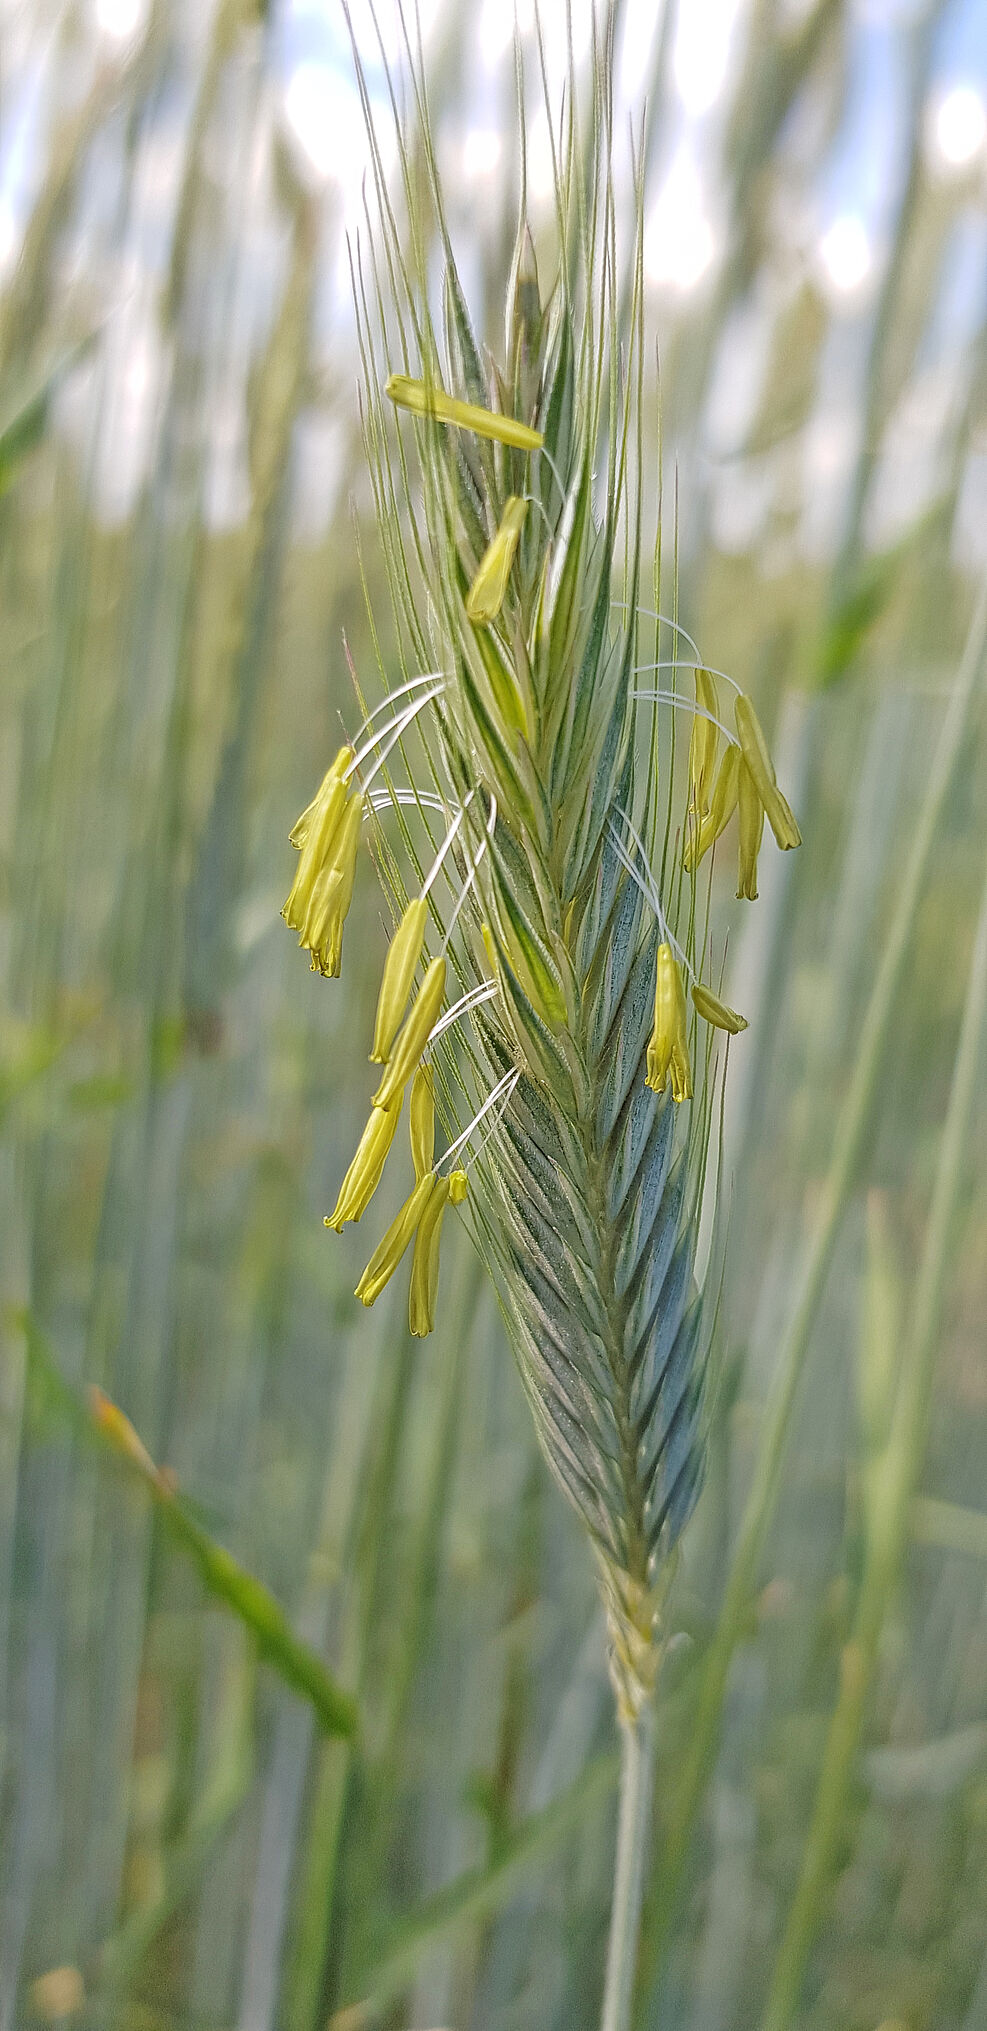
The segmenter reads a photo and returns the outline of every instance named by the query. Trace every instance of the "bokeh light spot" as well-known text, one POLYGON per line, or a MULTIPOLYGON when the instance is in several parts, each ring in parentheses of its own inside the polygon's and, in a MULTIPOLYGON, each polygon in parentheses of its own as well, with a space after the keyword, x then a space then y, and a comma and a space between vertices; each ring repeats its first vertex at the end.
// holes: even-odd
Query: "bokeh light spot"
POLYGON ((865 224, 859 216, 849 214, 836 219, 823 236, 818 250, 825 279, 832 291, 841 296, 850 296, 858 292, 869 276, 873 265, 873 252, 865 224))
POLYGON ((713 263, 716 250, 714 233, 706 208, 696 165, 686 150, 681 150, 675 158, 645 227, 644 256, 646 273, 652 282, 686 292, 696 287, 713 263))
POLYGON ((465 176, 469 179, 480 179, 492 175, 497 168, 501 159, 503 145, 501 135, 493 128, 471 127, 467 132, 463 143, 462 164, 465 176))
POLYGON ((333 68, 321 62, 306 61, 298 65, 289 78, 284 95, 284 110, 287 126, 308 167, 320 179, 358 185, 367 154, 366 136, 359 100, 352 84, 333 68))
POLYGON ((124 42, 132 38, 142 24, 145 12, 144 0, 96 0, 95 13, 97 27, 102 33, 116 41, 124 42))
POLYGON ((951 167, 963 167, 970 163, 982 152, 987 134, 987 109, 980 94, 971 86, 957 86, 946 94, 939 104, 934 121, 933 134, 936 150, 943 162, 951 167))

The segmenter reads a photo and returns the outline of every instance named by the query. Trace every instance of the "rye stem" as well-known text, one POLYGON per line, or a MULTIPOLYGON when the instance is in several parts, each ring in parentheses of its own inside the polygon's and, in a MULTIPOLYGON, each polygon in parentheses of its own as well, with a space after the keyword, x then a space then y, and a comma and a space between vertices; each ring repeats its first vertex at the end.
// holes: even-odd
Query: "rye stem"
POLYGON ((614 1884, 601 2031, 628 2031, 631 2021, 641 1916, 647 1866, 654 1778, 654 1715, 648 1704, 638 1716, 621 1719, 621 1770, 614 1884))

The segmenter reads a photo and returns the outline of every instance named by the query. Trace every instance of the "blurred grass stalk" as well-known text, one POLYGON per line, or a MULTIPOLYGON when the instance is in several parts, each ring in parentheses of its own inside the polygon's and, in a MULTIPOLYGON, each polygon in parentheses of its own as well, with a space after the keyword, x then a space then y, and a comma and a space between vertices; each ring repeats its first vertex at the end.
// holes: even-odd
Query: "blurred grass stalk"
POLYGON ((981 590, 962 663, 955 682, 916 821, 900 887, 862 1027, 853 1072, 837 1120, 832 1155, 806 1247, 790 1321, 779 1350, 772 1394, 766 1407, 759 1450, 731 1560, 718 1621, 700 1671, 700 1684, 684 1766, 677 1784, 658 1870, 647 1956, 652 1972, 673 1910, 701 1798, 717 1746, 720 1718, 732 1657, 746 1623, 756 1581, 758 1563, 775 1504, 790 1421, 839 1232, 855 1187, 901 992, 920 895, 987 659, 987 586, 981 590))
MULTIPOLYGON (((890 1400, 890 1428, 874 1459, 865 1465, 865 1561, 850 1637, 842 1652, 839 1696, 830 1725, 798 1884, 775 1963, 761 2031, 789 2031, 797 2010, 808 1953, 824 1911, 869 1696, 878 1665, 882 1629, 893 1601, 908 1541, 911 1498, 922 1464, 940 1340, 945 1286, 950 1263, 983 1047, 987 1006, 987 880, 985 876, 947 1110, 908 1332, 900 1347, 893 1305, 873 1306, 869 1323, 873 1334, 892 1327, 892 1344, 863 1346, 861 1362, 875 1366, 886 1380, 890 1400)), ((871 1281, 890 1275, 872 1240, 871 1281)))

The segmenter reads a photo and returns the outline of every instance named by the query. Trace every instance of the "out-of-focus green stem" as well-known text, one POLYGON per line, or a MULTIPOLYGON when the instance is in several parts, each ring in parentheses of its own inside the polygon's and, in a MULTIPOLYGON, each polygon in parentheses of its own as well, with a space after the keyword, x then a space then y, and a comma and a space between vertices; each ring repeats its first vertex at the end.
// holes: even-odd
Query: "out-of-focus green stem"
POLYGON ((987 1514, 954 1503, 926 1497, 916 1497, 912 1504, 910 1514, 911 1534, 915 1542, 987 1560, 987 1514))
MULTIPOLYGON (((322 1992, 329 1946, 335 1935, 337 1903, 347 1801, 356 1768, 351 1745, 320 1743, 312 1777, 312 1799, 300 1861, 290 1949, 278 2020, 289 2031, 316 2031, 322 2020, 322 1992)), ((380 1596, 401 1438, 419 1346, 404 1331, 390 1361, 382 1368, 380 1397, 374 1418, 356 1560, 360 1584, 352 1589, 340 1642, 343 1667, 359 1698, 364 1690, 380 1596)))
POLYGON ((224 67, 235 45, 238 32, 248 18, 249 10, 244 0, 221 0, 213 16, 209 41, 192 111, 185 151, 183 174, 175 215, 170 266, 165 293, 166 313, 170 321, 176 317, 184 292, 193 224, 201 180, 203 147, 215 107, 224 67))
POLYGON ((601 2031, 628 2031, 631 2020, 651 1819, 654 1778, 654 1715, 649 1705, 639 1716, 621 1721, 621 1775, 614 1886, 601 2031))
POLYGON ((980 596, 955 688, 935 752, 893 916, 862 1029, 859 1052, 839 1116, 834 1149, 802 1271, 796 1305, 780 1351, 774 1391, 766 1411, 762 1442, 729 1571, 720 1617, 704 1662, 694 1722, 667 1833, 647 1931, 651 1973, 656 1965, 687 1852, 696 1808, 717 1744, 720 1713, 731 1661, 747 1613, 760 1555, 774 1505, 789 1422, 842 1219, 863 1150, 884 1055, 903 978, 914 918, 934 841, 963 742, 971 703, 984 667, 987 644, 987 588, 980 596))
POLYGON ((357 1733, 358 1711, 354 1698, 337 1684, 316 1654, 296 1637, 282 1609, 269 1589, 206 1531, 180 1496, 169 1470, 157 1467, 128 1417, 100 1388, 92 1387, 84 1404, 63 1381, 44 1340, 29 1313, 21 1313, 16 1320, 24 1334, 29 1358, 57 1403, 74 1424, 98 1439, 142 1482, 170 1534, 191 1555, 209 1592, 226 1604, 249 1631, 260 1653, 291 1687, 310 1701, 325 1735, 352 1737, 357 1733))
POLYGON ((808 1953, 823 1913, 869 1692, 877 1669, 881 1632, 899 1574, 907 1540, 911 1494, 924 1451, 946 1271, 963 1166, 963 1157, 974 1101, 987 1005, 987 885, 985 881, 950 1095, 918 1281, 913 1320, 891 1432, 879 1471, 871 1525, 871 1538, 852 1635, 843 1652, 840 1692, 830 1725, 800 1879, 775 1964, 761 2031, 789 2031, 798 2003, 808 1953))
POLYGON ((429 1952, 455 1938, 462 1929, 500 1913, 533 1871, 551 1857, 566 1838, 612 1796, 617 1774, 617 1755, 606 1752, 592 1758, 570 1785, 506 1836, 495 1858, 467 1871, 431 1896, 385 1936, 354 1987, 345 1992, 341 2009, 331 2024, 366 2022, 411 1985, 429 1952))

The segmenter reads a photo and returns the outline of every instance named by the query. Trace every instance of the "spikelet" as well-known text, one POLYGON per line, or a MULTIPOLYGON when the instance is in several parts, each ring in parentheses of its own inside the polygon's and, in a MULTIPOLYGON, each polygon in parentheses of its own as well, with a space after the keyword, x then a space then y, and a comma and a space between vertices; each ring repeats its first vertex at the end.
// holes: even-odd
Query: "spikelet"
POLYGON ((660 1613, 675 1547, 701 1487, 714 1276, 700 1289, 694 1262, 714 1103, 717 1033, 746 1026, 701 980, 705 939, 693 871, 741 802, 744 893, 753 892, 764 804, 746 758, 748 747, 785 844, 794 843, 756 720, 740 713, 736 740, 719 719, 714 678, 697 674, 698 729, 677 766, 660 719, 650 747, 636 738, 642 503, 637 368, 643 345, 641 230, 629 259, 630 341, 627 365, 611 350, 623 280, 601 222, 614 219, 608 173, 610 111, 601 70, 587 146, 563 148, 561 159, 597 177, 597 203, 562 177, 557 216, 585 222, 556 257, 560 279, 545 304, 526 222, 521 218, 507 308, 505 368, 489 367, 471 325, 449 241, 429 131, 419 134, 445 266, 443 318, 430 309, 424 247, 407 248, 386 203, 356 279, 364 362, 365 430, 393 608, 403 624, 394 725, 412 672, 439 673, 421 696, 423 773, 376 816, 388 840, 388 881, 401 907, 419 892, 423 862, 435 853, 429 908, 405 911, 386 970, 373 1056, 385 1063, 373 1107, 396 1107, 408 1081, 416 1183, 360 1279, 358 1296, 372 1304, 414 1239, 410 1330, 430 1331, 438 1302, 438 1237, 448 1205, 464 1204, 476 1243, 496 1283, 544 1454, 591 1536, 609 1619, 612 1673, 622 1715, 635 1716, 652 1694, 661 1648, 660 1613), (679 834, 693 870, 663 879, 661 841, 679 834), (417 372, 393 374, 415 338, 417 372), (422 982, 398 1028, 420 957, 422 982), (434 1156, 435 1116, 451 1141, 434 1156), (446 1007, 454 980, 462 985, 462 1008, 446 1007))

